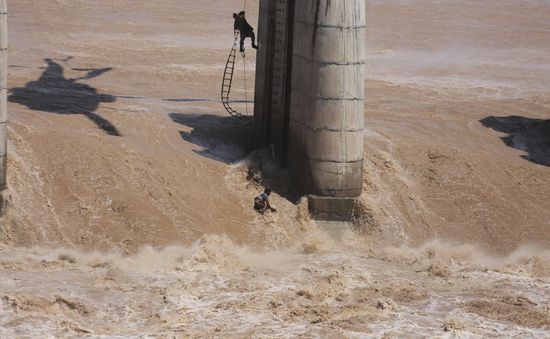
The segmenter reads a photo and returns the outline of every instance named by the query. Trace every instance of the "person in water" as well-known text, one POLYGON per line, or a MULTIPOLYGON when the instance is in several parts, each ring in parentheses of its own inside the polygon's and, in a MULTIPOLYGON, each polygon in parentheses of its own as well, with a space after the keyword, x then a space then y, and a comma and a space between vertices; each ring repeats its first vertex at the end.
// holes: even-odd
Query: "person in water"
POLYGON ((269 197, 271 192, 271 188, 266 188, 263 193, 262 193, 255 198, 254 203, 254 209, 261 213, 263 216, 267 209, 268 209, 272 211, 272 212, 276 212, 276 209, 272 207, 271 206, 269 202, 269 197))
POLYGON ((233 17, 235 21, 234 24, 234 30, 239 31, 240 37, 240 52, 244 52, 244 42, 247 37, 251 38, 252 42, 252 48, 256 49, 258 48, 255 41, 255 35, 253 27, 248 23, 245 17, 245 10, 238 13, 240 14, 233 13, 233 17))

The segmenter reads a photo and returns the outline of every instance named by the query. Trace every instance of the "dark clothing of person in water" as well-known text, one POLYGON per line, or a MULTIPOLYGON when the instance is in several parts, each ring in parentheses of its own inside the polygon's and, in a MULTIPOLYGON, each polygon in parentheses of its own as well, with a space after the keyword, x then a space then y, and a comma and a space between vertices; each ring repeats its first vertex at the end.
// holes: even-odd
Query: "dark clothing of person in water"
POLYGON ((245 17, 245 12, 241 11, 239 14, 233 13, 233 18, 235 19, 234 26, 234 31, 239 31, 240 37, 240 52, 244 52, 244 42, 247 37, 251 38, 252 42, 252 47, 257 50, 257 46, 254 40, 256 40, 253 27, 248 23, 245 17))
POLYGON ((271 206, 269 202, 269 196, 271 192, 271 189, 267 188, 266 188, 263 193, 256 197, 254 201, 254 209, 261 213, 262 215, 269 209, 274 212, 276 212, 276 209, 272 207, 271 206))

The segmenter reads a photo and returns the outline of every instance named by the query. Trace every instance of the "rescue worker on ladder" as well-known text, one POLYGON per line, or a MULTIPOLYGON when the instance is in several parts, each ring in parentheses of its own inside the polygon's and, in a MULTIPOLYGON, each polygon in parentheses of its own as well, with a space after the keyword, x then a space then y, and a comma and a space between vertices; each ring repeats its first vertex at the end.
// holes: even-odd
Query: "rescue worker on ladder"
POLYGON ((240 37, 240 52, 243 53, 244 51, 244 40, 248 37, 250 37, 252 41, 252 48, 257 49, 257 46, 255 42, 255 36, 253 27, 249 24, 245 18, 245 10, 238 13, 240 14, 233 13, 233 18, 235 19, 234 26, 234 31, 239 31, 240 37))

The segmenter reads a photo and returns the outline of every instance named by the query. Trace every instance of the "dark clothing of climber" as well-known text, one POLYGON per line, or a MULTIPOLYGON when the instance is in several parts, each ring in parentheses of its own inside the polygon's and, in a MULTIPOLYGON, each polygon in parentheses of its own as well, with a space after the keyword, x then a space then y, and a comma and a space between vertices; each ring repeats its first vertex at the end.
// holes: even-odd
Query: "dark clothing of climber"
POLYGON ((255 36, 253 27, 248 23, 245 17, 245 12, 241 11, 239 14, 233 13, 233 18, 235 19, 234 26, 234 31, 239 31, 240 37, 240 52, 244 52, 244 42, 247 37, 251 38, 252 42, 252 48, 257 49, 257 46, 255 42, 255 36))
POLYGON ((238 14, 233 13, 233 17, 235 20, 234 25, 234 29, 245 35, 252 33, 254 29, 253 28, 247 21, 245 17, 245 12, 243 11, 238 14))

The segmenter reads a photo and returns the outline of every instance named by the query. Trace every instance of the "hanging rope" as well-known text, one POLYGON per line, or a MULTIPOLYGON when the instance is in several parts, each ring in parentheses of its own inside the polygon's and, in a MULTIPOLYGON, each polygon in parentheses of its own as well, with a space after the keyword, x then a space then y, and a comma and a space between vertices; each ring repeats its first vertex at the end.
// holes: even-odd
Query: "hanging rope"
POLYGON ((247 116, 248 114, 248 94, 247 87, 246 68, 246 58, 247 57, 243 56, 243 76, 244 82, 245 100, 245 110, 247 116))

